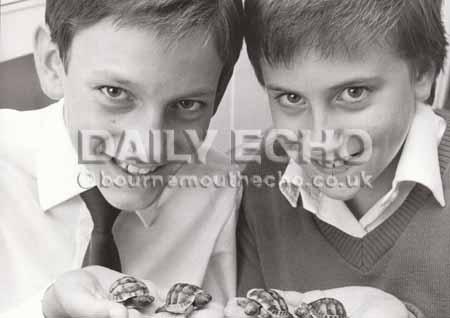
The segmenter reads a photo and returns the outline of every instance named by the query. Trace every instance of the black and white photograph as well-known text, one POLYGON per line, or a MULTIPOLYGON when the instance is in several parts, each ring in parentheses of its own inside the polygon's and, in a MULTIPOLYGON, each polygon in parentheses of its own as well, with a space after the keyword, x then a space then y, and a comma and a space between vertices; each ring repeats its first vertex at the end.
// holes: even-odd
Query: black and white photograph
POLYGON ((450 318, 450 0, 0 0, 0 318, 450 318))

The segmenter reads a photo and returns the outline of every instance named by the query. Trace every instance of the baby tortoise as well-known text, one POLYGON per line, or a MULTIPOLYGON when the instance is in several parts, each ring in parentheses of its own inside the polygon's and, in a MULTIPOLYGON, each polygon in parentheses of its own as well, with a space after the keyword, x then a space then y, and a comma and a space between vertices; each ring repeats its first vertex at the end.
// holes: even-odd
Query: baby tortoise
POLYGON ((109 292, 112 300, 116 302, 121 303, 128 308, 133 308, 139 310, 141 310, 153 303, 155 299, 151 296, 147 287, 144 283, 131 276, 124 276, 113 283, 110 288, 109 292))
POLYGON ((167 295, 166 301, 164 305, 156 310, 156 313, 168 313, 172 315, 178 315, 184 317, 188 317, 193 311, 198 310, 204 308, 207 304, 211 302, 212 296, 205 292, 200 287, 184 283, 178 283, 173 286, 169 291, 167 295))
POLYGON ((336 299, 330 298, 323 298, 308 304, 302 303, 295 311, 295 315, 299 318, 349 318, 342 303, 336 299))
POLYGON ((238 300, 238 305, 243 308, 246 315, 253 316, 260 318, 293 318, 292 314, 289 311, 287 303, 284 299, 279 293, 274 290, 252 289, 247 294, 247 298, 241 299, 238 300))

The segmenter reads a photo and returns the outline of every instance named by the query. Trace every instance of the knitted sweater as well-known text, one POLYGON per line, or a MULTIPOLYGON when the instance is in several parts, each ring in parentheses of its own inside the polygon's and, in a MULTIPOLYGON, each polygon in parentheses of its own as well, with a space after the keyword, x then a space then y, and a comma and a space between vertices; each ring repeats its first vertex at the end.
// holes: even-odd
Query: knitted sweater
MULTIPOLYGON (((447 129, 439 147, 439 158, 445 196, 447 206, 443 209, 436 201, 429 190, 419 184, 415 186, 404 202, 392 216, 373 231, 361 239, 352 237, 336 228, 323 222, 301 207, 293 208, 281 193, 277 186, 273 187, 249 184, 245 190, 238 227, 238 248, 239 294, 244 295, 249 288, 271 288, 303 292, 320 289, 327 289, 355 285, 379 288, 420 309, 427 318, 450 318, 450 206, 450 168, 450 114, 439 110, 438 114, 447 119, 447 129)), ((281 176, 287 165, 275 163, 263 157, 261 164, 250 164, 244 174, 266 176, 281 176)), ((426 170, 426 162, 422 165, 426 170)))

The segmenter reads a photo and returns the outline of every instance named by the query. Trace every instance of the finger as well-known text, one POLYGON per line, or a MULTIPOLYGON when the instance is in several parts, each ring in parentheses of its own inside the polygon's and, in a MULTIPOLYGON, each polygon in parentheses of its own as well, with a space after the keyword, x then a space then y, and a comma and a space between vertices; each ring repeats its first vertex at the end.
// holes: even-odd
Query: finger
POLYGON ((128 318, 140 318, 147 317, 143 315, 138 311, 134 309, 128 309, 128 318))
POLYGON ((111 302, 107 305, 109 308, 109 318, 130 318, 129 314, 128 316, 127 308, 120 304, 111 302))
POLYGON ((106 300, 100 300, 93 302, 83 302, 83 307, 79 306, 75 310, 71 311, 71 316, 77 317, 92 318, 128 318, 127 309, 123 305, 113 302, 106 300))
POLYGON ((118 280, 118 279, 127 276, 119 272, 111 270, 107 268, 100 266, 90 266, 82 268, 84 272, 88 273, 98 281, 103 288, 103 289, 108 290, 110 289, 112 284, 118 280))

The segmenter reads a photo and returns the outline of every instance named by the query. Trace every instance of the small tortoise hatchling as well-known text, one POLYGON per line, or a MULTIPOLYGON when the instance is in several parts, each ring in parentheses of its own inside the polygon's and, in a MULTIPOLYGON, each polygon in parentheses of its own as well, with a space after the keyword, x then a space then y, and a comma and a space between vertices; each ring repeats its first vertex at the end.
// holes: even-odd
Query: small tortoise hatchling
POLYGON ((323 298, 308 304, 302 303, 295 311, 295 315, 299 318, 349 318, 343 305, 340 301, 332 298, 323 298))
POLYGON ((124 276, 113 283, 110 288, 109 292, 112 300, 116 302, 121 303, 128 308, 132 308, 134 309, 141 310, 153 303, 155 299, 151 296, 147 287, 144 282, 140 281, 133 277, 129 276, 124 276))
POLYGON ((287 303, 284 299, 279 293, 274 290, 252 289, 247 294, 247 298, 242 300, 238 301, 239 306, 243 307, 247 315, 251 316, 255 316, 259 318, 293 318, 292 314, 289 311, 287 303))
POLYGON ((211 302, 212 298, 209 294, 204 291, 199 287, 194 285, 182 283, 178 283, 173 286, 169 291, 167 295, 165 304, 161 307, 156 310, 156 313, 166 313, 170 316, 174 315, 184 317, 188 317, 193 311, 202 309, 209 303, 211 302))

